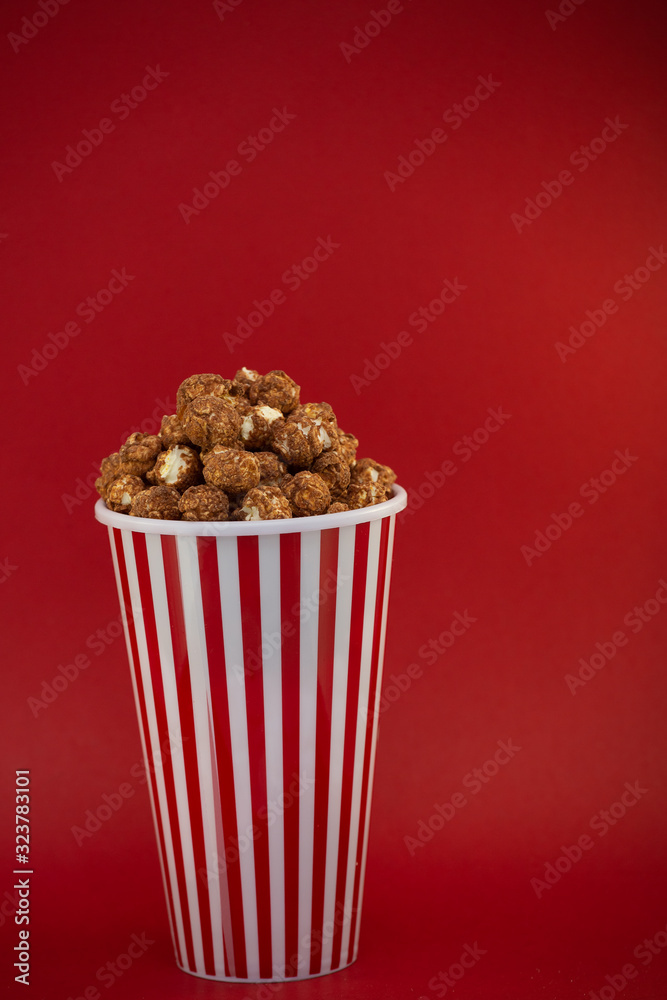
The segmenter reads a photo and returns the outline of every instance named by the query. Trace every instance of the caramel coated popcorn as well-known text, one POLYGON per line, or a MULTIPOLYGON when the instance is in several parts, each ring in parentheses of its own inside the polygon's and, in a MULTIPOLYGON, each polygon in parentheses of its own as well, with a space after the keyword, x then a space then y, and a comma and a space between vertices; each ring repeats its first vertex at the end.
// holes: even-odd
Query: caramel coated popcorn
POLYGON ((130 511, 131 515, 146 518, 168 520, 177 520, 181 518, 181 513, 179 508, 180 494, 173 486, 154 486, 137 493, 132 500, 130 511))
POLYGON ((245 521, 258 520, 287 519, 292 517, 292 512, 289 501, 279 488, 271 486, 261 486, 249 490, 243 498, 242 502, 233 515, 235 520, 241 520, 245 521))
POLYGON ((161 439, 156 435, 150 435, 137 432, 130 435, 125 443, 119 450, 121 472, 133 475, 142 476, 152 468, 155 463, 155 459, 162 448, 161 439))
POLYGON ((382 486, 386 489, 390 489, 391 485, 395 482, 396 476, 395 472, 387 466, 382 465, 369 458, 365 458, 359 460, 354 463, 351 469, 351 477, 353 481, 361 483, 367 483, 378 484, 382 486))
POLYGON ((217 444, 231 445, 237 437, 241 426, 241 417, 231 402, 214 395, 200 395, 187 404, 181 418, 184 429, 194 444, 203 449, 208 449, 217 444))
POLYGON ((168 449, 178 445, 192 446, 193 442, 188 437, 177 415, 165 415, 162 419, 161 427, 159 436, 161 440, 163 449, 168 449))
POLYGON ((131 516, 185 521, 270 520, 344 513, 382 502, 390 497, 396 476, 391 468, 367 457, 357 460, 358 438, 340 428, 330 403, 300 402, 300 386, 281 369, 263 373, 243 367, 230 379, 214 373, 197 374, 185 379, 177 389, 177 412, 163 416, 159 434, 132 433, 117 451, 102 460, 96 488, 109 509, 131 516))
POLYGON ((284 418, 281 411, 266 405, 262 405, 254 407, 248 405, 248 410, 243 419, 239 435, 240 440, 246 449, 253 450, 262 450, 268 446, 275 431, 284 424, 284 418))
POLYGON ((179 500, 179 508, 183 520, 194 521, 218 521, 227 520, 229 515, 229 498, 223 490, 213 485, 206 483, 189 487, 182 495, 179 500))
POLYGON ((233 394, 241 396, 246 396, 251 385, 260 378, 259 372, 243 367, 236 372, 232 385, 232 390, 233 394))
POLYGON ((203 481, 202 470, 202 465, 198 452, 191 447, 180 445, 176 445, 160 453, 151 472, 151 481, 156 485, 168 485, 173 486, 182 493, 190 487, 203 481))
POLYGON ((235 494, 244 493, 258 485, 260 480, 259 464, 252 453, 231 449, 221 449, 208 459, 204 468, 204 477, 207 483, 217 486, 228 493, 235 494))
POLYGON ((263 405, 278 409, 285 414, 289 413, 299 402, 300 387, 282 370, 274 370, 265 375, 253 380, 248 389, 248 398, 251 403, 263 405))
POLYGON ((325 513, 332 502, 329 489, 323 478, 317 474, 306 471, 301 471, 295 475, 292 481, 285 486, 285 494, 289 501, 295 516, 311 516, 325 513))
POLYGON ((271 441, 272 448, 286 464, 304 469, 310 466, 314 460, 321 452, 323 447, 316 422, 304 415, 300 420, 291 422, 288 420, 273 433, 271 441))
POLYGON ((136 476, 124 474, 113 481, 107 489, 105 498, 108 507, 117 512, 128 513, 133 500, 136 495, 145 490, 145 485, 142 479, 136 476))
POLYGON ((177 416, 181 421, 187 405, 200 396, 212 396, 221 398, 228 397, 232 390, 232 382, 219 375, 207 373, 208 374, 193 375, 183 381, 177 391, 177 416))
POLYGON ((260 485, 263 481, 270 480, 276 480, 285 475, 287 471, 285 463, 281 461, 275 453, 270 451, 260 451, 255 453, 255 457, 258 462, 260 470, 260 485))
POLYGON ((343 495, 350 484, 351 474, 349 466, 342 451, 337 449, 323 452, 315 461, 312 466, 312 471, 321 476, 328 486, 332 497, 339 497, 343 495))

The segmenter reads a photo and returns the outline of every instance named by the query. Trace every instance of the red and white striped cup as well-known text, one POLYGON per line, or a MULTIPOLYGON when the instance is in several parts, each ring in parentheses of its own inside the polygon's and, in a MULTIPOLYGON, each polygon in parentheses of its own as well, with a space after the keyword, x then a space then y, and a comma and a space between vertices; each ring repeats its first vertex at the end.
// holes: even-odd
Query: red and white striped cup
POLYGON ((395 485, 392 498, 375 506, 339 514, 260 522, 189 522, 142 519, 112 512, 99 500, 94 513, 108 527, 118 588, 176 960, 181 970, 213 980, 252 982, 304 979, 344 968, 356 959, 367 845, 395 515, 406 506, 406 491, 395 485))

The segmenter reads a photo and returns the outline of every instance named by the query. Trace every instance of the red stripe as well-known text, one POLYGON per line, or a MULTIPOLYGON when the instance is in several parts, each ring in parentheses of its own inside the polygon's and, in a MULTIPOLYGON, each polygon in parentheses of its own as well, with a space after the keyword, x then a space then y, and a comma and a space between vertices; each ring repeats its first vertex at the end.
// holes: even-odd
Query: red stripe
POLYGON ((353 960, 355 934, 359 913, 360 884, 364 837, 370 814, 370 800, 368 795, 370 780, 370 763, 373 735, 377 721, 374 715, 374 708, 378 682, 381 677, 381 665, 379 661, 379 653, 382 612, 385 590, 388 584, 390 566, 387 561, 390 518, 383 518, 381 524, 381 533, 379 551, 378 576, 370 681, 360 807, 360 815, 352 906, 350 938, 347 959, 347 965, 353 960))
POLYGON ((223 872, 220 879, 226 879, 230 906, 235 975, 242 978, 247 976, 247 965, 237 820, 225 656, 216 539, 211 537, 197 539, 212 704, 211 708, 214 731, 224 843, 223 872))
POLYGON ((368 568, 370 524, 364 523, 356 526, 355 541, 349 653, 341 800, 340 828, 337 865, 335 919, 331 969, 336 969, 340 963, 343 923, 342 916, 344 909, 352 798, 352 792, 355 758, 355 750, 360 680, 365 598, 368 568))
MULTIPOLYGON (((168 604, 181 736, 183 741, 183 755, 193 848, 195 871, 206 870, 207 863, 203 824, 202 808, 190 674, 176 536, 161 536, 167 599, 168 604)), ((196 879, 205 973, 215 976, 215 968, 208 882, 196 879)))
POLYGON ((266 756, 264 734, 264 709, 259 555, 257 536, 238 537, 239 578, 244 659, 245 689, 248 735, 256 888, 260 977, 269 978, 272 974, 272 957, 267 795, 266 756))
MULTIPOLYGON (((280 536, 280 562, 282 707, 283 741, 283 783, 286 795, 292 783, 298 784, 300 770, 299 721, 300 677, 300 636, 299 621, 301 538, 297 532, 280 536)), ((297 975, 299 952, 298 928, 299 866, 299 789, 283 813, 284 831, 285 892, 285 977, 297 975)))
POLYGON ((173 930, 172 936, 178 964, 184 965, 176 930, 176 917, 168 866, 163 824, 154 769, 150 763, 157 748, 152 748, 143 683, 139 663, 139 654, 131 602, 128 576, 120 529, 113 528, 113 534, 118 566, 132 657, 130 665, 135 681, 138 695, 139 719, 144 736, 146 749, 151 751, 151 757, 145 763, 152 794, 156 821, 158 846, 163 862, 165 892, 173 930))
MULTIPOLYGON (((132 537, 139 585, 157 725, 160 746, 166 748, 170 746, 170 738, 161 673, 157 632, 146 546, 146 536, 134 532, 132 537)), ((174 849, 175 865, 189 970, 196 971, 191 924, 183 860, 183 852, 176 800, 174 774, 171 754, 163 754, 163 772, 166 792, 168 816, 164 820, 169 823, 174 849)))
MULTIPOLYGON (((313 881, 311 926, 310 975, 321 972, 322 937, 326 863, 332 698, 334 645, 335 641, 336 590, 319 606, 318 631, 318 686, 316 716, 316 745, 314 823, 313 881)), ((331 588, 327 585, 332 577, 337 581, 339 529, 328 529, 321 532, 319 594, 327 594, 331 588)))

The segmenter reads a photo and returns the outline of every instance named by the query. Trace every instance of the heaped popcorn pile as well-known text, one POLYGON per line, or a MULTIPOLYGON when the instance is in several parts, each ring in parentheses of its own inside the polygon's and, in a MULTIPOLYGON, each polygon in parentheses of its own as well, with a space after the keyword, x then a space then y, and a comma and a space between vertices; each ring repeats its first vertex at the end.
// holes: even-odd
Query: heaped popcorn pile
POLYGON ((329 403, 299 403, 300 388, 284 371, 274 370, 265 375, 242 367, 232 381, 214 373, 189 376, 180 386, 177 395, 177 414, 164 415, 159 435, 132 433, 119 451, 103 459, 96 488, 110 510, 139 517, 204 521, 281 519, 334 513, 373 505, 388 499, 396 476, 391 469, 368 458, 356 460, 357 438, 341 430, 329 403))

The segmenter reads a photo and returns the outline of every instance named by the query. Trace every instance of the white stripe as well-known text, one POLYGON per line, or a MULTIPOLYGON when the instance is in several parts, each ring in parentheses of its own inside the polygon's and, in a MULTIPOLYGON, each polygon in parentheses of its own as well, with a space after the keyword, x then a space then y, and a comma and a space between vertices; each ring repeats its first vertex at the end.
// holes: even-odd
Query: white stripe
POLYGON ((228 697, 233 770, 238 830, 227 832, 237 836, 238 840, 248 979, 259 979, 259 954, 254 849, 252 835, 253 820, 249 760, 248 732, 245 693, 244 664, 237 539, 233 537, 222 537, 217 539, 217 549, 228 697))
POLYGON ((323 605, 324 613, 329 615, 335 607, 335 619, 330 756, 324 904, 323 909, 323 931, 321 973, 331 968, 333 933, 327 926, 333 924, 335 913, 343 772, 350 641, 351 613, 354 565, 355 525, 339 529, 339 539, 336 596, 328 595, 323 605))
MULTIPOLYGON (((113 532, 113 528, 109 526, 109 532, 112 556, 127 650, 130 667, 130 673, 146 775, 150 775, 150 767, 148 750, 142 720, 142 714, 138 688, 135 675, 135 669, 139 672, 139 664, 135 665, 131 645, 129 628, 118 560, 113 532)), ((171 909, 168 899, 169 895, 169 884, 167 880, 167 873, 159 835, 157 805, 154 795, 152 782, 148 779, 147 783, 158 851, 158 855, 167 905, 167 912, 172 939, 175 944, 176 938, 171 909)))
POLYGON ((283 775, 282 687, 281 662, 280 535, 259 536, 258 545, 259 557, 263 687, 267 792, 269 867, 271 916, 272 964, 274 977, 285 978, 285 883, 284 860, 283 775))
POLYGON ((382 616, 378 660, 378 671, 372 734, 365 830, 363 832, 363 845, 358 904, 358 910, 354 944, 353 961, 357 955, 361 922, 363 895, 370 823, 370 811, 372 800, 373 783, 378 729, 379 707, 382 685, 383 664, 391 571, 391 565, 395 527, 396 515, 391 515, 390 522, 387 549, 387 553, 385 590, 383 599, 382 616))
MULTIPOLYGON (((217 839, 211 739, 209 723, 211 701, 206 643, 196 536, 176 536, 190 677, 201 802, 203 830, 207 873, 216 870, 219 853, 217 839)), ((207 879, 205 884, 198 873, 198 885, 206 884, 208 889, 215 974, 224 977, 225 969, 222 936, 222 907, 219 889, 207 879)))
MULTIPOLYGON (((381 529, 382 521, 375 521, 370 524, 363 631, 361 670, 357 717, 354 770, 350 824, 350 838, 347 869, 341 956, 341 961, 346 964, 349 945, 357 852, 359 836, 361 797, 363 777, 363 764, 365 752, 373 638, 378 579, 381 529)), ((370 783, 369 779, 369 802, 370 806, 370 783)))
POLYGON ((298 969, 300 974, 309 972, 310 965, 310 947, 307 943, 312 930, 312 908, 314 829, 316 738, 317 695, 318 687, 318 605, 314 599, 319 589, 321 531, 312 531, 301 535, 300 596, 300 666, 299 725, 300 785, 303 790, 299 801, 299 943, 298 969))
POLYGON ((181 837, 182 852, 196 971, 205 972, 198 901, 196 868, 195 866, 183 748, 183 737, 180 724, 178 692, 176 682, 164 567, 160 535, 145 535, 153 598, 162 682, 163 686, 172 766, 174 778, 176 803, 181 837))
MULTIPOLYGON (((165 843, 168 870, 175 915, 177 936, 183 964, 186 968, 188 964, 188 953, 185 941, 182 908, 176 871, 176 867, 164 773, 161 763, 163 760, 156 714, 143 614, 142 598, 140 593, 131 530, 122 530, 122 539, 137 644, 151 745, 150 764, 154 772, 165 843)), ((150 595, 145 595, 145 601, 150 602, 150 595)))
MULTIPOLYGON (((230 976, 237 977, 233 944, 233 933, 225 848, 225 834, 222 817, 220 786, 220 777, 217 765, 217 753, 213 720, 209 715, 210 737, 210 749, 213 780, 215 820, 218 848, 216 862, 209 875, 209 891, 212 882, 216 882, 220 895, 222 928, 223 938, 227 948, 227 963, 230 976)), ((230 794, 230 790, 225 789, 225 794, 230 794)))

